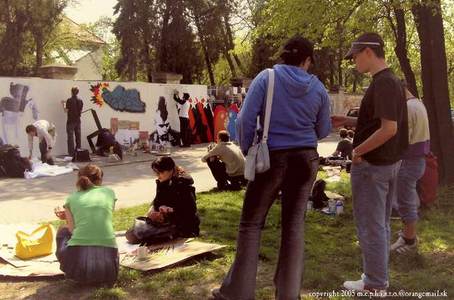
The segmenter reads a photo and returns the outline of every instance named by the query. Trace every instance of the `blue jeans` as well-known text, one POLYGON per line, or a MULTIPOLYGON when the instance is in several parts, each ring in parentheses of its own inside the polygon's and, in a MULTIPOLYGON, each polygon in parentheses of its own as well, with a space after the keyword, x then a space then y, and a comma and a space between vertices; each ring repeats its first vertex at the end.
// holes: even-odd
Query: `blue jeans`
POLYGON ((373 165, 365 161, 358 164, 352 165, 351 174, 351 178, 353 201, 353 208, 357 229, 358 238, 362 252, 363 264, 363 271, 366 276, 364 280, 365 284, 368 288, 375 288, 379 289, 386 288, 386 283, 388 280, 388 266, 390 246, 390 218, 393 199, 396 195, 397 178, 401 162, 383 166, 373 165))
POLYGON ((255 298, 256 277, 261 234, 267 214, 279 191, 282 190, 282 207, 281 216, 282 220, 281 237, 281 242, 277 267, 274 279, 274 283, 276 287, 276 299, 298 299, 302 280, 303 269, 304 235, 304 224, 306 205, 318 168, 318 154, 315 149, 292 149, 273 151, 270 154, 271 167, 267 172, 256 175, 256 179, 248 184, 244 201, 237 239, 237 249, 235 259, 220 289, 221 294, 228 299, 242 300, 255 298))
POLYGON ((420 158, 406 159, 402 160, 402 164, 398 174, 397 202, 397 206, 400 217, 404 223, 418 221, 418 214, 417 212, 419 204, 419 197, 416 190, 417 181, 423 176, 425 169, 425 157, 420 158))

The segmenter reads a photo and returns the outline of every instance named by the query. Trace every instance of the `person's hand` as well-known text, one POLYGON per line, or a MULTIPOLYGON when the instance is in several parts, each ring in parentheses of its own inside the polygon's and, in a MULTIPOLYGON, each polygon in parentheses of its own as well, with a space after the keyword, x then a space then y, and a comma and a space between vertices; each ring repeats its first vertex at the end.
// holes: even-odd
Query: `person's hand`
POLYGON ((347 117, 339 115, 332 115, 331 118, 332 126, 335 128, 344 127, 346 124, 348 119, 347 118, 347 117))
POLYGON ((363 160, 361 156, 357 155, 357 154, 354 150, 352 153, 352 164, 360 164, 363 160))
POLYGON ((65 100, 61 100, 61 104, 64 105, 65 105, 66 101, 65 103, 65 100))
POLYGON ((164 206, 165 205, 159 207, 159 212, 163 214, 172 213, 174 211, 172 207, 164 206))
POLYGON ((148 217, 149 218, 154 222, 156 222, 160 223, 164 222, 164 215, 162 213, 154 211, 150 211, 152 212, 149 212, 148 217))
POLYGON ((61 220, 66 220, 66 215, 65 210, 61 209, 60 207, 56 207, 54 210, 55 215, 61 220))

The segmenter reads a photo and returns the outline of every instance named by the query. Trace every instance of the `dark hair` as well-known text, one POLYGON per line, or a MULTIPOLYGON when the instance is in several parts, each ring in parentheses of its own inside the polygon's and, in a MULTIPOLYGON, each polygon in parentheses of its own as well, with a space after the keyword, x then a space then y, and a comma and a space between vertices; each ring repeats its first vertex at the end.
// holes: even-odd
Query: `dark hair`
POLYGON ((348 135, 348 133, 347 129, 344 128, 340 129, 340 130, 339 134, 341 138, 346 138, 348 135))
POLYGON ((25 130, 27 134, 32 132, 36 132, 36 127, 33 125, 27 125, 25 130))
POLYGON ((188 93, 183 93, 183 98, 184 100, 188 100, 190 98, 190 94, 188 93))
POLYGON ((350 138, 353 138, 355 134, 356 133, 352 130, 348 130, 347 133, 350 138))
POLYGON ((378 58, 385 58, 385 53, 383 48, 379 47, 370 47, 370 48, 375 54, 378 58))
POLYGON ((300 66, 310 56, 312 63, 314 63, 313 54, 313 44, 307 39, 301 36, 297 35, 287 41, 283 48, 282 52, 280 56, 285 64, 295 66, 300 66))
POLYGON ((367 32, 362 35, 358 39, 360 42, 364 40, 365 41, 375 42, 380 44, 380 46, 373 46, 367 47, 365 48, 370 48, 375 54, 377 57, 381 58, 385 58, 384 46, 384 42, 382 38, 378 33, 372 32, 367 32))
POLYGON ((218 139, 223 142, 229 142, 230 138, 230 137, 229 133, 225 130, 222 130, 218 132, 218 139))
POLYGON ((71 92, 72 96, 77 96, 79 92, 79 91, 78 87, 75 87, 75 86, 71 88, 71 92))
POLYGON ((158 105, 158 109, 157 109, 160 113, 160 114, 162 121, 166 121, 168 116, 167 106, 166 105, 166 101, 165 97, 161 96, 160 95, 158 105))
POLYGON ((157 158, 152 162, 151 167, 157 173, 165 171, 173 171, 174 175, 180 175, 186 172, 184 170, 182 167, 176 165, 173 159, 169 156, 163 156, 157 158))
POLYGON ((80 191, 85 191, 95 186, 98 185, 98 186, 102 184, 103 174, 103 170, 102 172, 101 168, 96 165, 92 164, 88 164, 80 169, 78 173, 78 179, 76 185, 80 191))

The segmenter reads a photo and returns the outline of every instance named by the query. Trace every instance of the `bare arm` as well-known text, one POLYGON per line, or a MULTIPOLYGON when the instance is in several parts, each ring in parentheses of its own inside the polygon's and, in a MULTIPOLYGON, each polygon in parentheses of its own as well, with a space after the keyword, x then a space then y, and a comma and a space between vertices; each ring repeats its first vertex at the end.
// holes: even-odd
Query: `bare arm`
POLYGON ((68 229, 72 234, 74 227, 74 222, 72 214, 69 208, 65 207, 65 215, 68 229))
POLYGON ((351 117, 339 115, 332 115, 331 118, 332 126, 336 128, 347 126, 352 127, 356 127, 357 123, 357 118, 355 117, 351 117))
POLYGON ((62 100, 61 102, 62 106, 64 112, 67 113, 68 111, 68 109, 66 107, 66 101, 62 100))

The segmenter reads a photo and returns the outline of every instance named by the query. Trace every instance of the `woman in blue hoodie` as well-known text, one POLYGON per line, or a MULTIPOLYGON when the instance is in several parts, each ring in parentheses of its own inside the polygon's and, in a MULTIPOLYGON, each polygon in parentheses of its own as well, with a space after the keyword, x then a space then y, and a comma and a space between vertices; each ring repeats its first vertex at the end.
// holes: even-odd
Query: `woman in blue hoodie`
MULTIPOLYGON (((282 190, 282 230, 278 264, 276 270, 274 281, 276 288, 276 299, 298 299, 302 280, 304 243, 304 221, 306 205, 318 168, 317 141, 327 136, 331 129, 328 95, 324 86, 316 77, 307 72, 313 60, 313 44, 305 38, 297 36, 285 43, 281 56, 283 63, 274 66, 275 78, 273 102, 267 143, 270 151, 271 169, 261 174, 256 174, 255 180, 249 183, 245 196, 237 240, 237 250, 234 262, 225 278, 221 287, 212 291, 214 299, 254 299, 260 238, 267 214, 277 195, 278 191, 282 190)), ((252 144, 256 128, 256 120, 259 115, 263 120, 268 80, 268 70, 264 70, 253 80, 236 123, 237 133, 242 151, 245 155, 252 144)))

